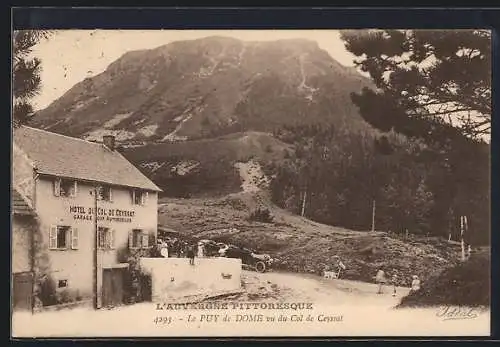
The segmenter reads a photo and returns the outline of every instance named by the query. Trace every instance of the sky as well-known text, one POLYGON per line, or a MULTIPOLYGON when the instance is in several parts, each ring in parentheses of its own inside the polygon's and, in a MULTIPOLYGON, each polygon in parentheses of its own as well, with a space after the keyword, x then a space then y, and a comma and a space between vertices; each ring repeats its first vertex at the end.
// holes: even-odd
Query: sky
POLYGON ((213 35, 231 37, 247 41, 266 41, 295 38, 304 38, 316 41, 320 47, 325 50, 340 63, 347 66, 353 66, 354 56, 345 49, 338 30, 64 30, 55 32, 51 38, 38 44, 33 53, 42 60, 42 89, 40 94, 34 99, 35 109, 42 109, 61 96, 74 85, 86 78, 94 76, 102 72, 114 61, 128 51, 143 49, 152 49, 176 41, 196 39, 213 35))

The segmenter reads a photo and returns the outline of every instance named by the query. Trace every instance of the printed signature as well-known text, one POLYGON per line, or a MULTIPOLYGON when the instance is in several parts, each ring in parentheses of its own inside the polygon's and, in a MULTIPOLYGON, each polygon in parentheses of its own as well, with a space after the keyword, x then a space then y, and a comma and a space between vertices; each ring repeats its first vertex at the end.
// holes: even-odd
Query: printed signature
POLYGON ((456 306, 442 306, 435 315, 445 320, 451 320, 472 319, 479 317, 479 310, 475 308, 456 306))

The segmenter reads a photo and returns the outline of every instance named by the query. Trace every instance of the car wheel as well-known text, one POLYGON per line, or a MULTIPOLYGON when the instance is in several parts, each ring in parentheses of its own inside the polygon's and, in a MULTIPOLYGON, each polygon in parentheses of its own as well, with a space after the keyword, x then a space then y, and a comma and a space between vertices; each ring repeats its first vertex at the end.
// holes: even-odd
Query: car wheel
POLYGON ((258 262, 257 262, 255 267, 256 267, 257 272, 262 273, 264 273, 266 270, 266 266, 264 262, 260 261, 258 262))

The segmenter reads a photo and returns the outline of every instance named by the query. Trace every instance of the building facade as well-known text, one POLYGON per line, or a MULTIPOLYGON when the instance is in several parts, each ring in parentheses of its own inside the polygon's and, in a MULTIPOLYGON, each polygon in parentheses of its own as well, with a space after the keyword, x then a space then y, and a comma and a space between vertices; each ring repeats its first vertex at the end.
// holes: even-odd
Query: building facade
MULTIPOLYGON (((38 221, 37 236, 34 243, 32 271, 39 280, 38 292, 45 291, 44 280, 50 279, 58 302, 91 298, 96 291, 98 306, 121 303, 123 296, 123 274, 128 265, 126 255, 132 250, 152 248, 157 232, 157 205, 159 188, 147 178, 115 149, 113 138, 107 136, 103 144, 86 141, 24 126, 15 130, 13 149, 13 185, 23 198, 30 203, 38 221)), ((13 251, 13 264, 25 254, 17 246, 13 251)))
POLYGON ((12 299, 13 305, 15 309, 31 310, 32 306, 34 284, 32 254, 32 248, 34 232, 38 228, 36 216, 30 205, 15 189, 11 191, 12 199, 12 216, 11 220, 12 230, 12 254, 16 255, 12 260, 12 279, 11 283, 13 292, 12 299))

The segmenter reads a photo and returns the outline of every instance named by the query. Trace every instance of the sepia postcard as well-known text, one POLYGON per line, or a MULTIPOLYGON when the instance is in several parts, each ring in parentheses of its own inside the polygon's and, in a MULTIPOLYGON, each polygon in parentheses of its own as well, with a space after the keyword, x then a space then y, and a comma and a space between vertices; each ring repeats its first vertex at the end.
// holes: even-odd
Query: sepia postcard
POLYGON ((490 171, 491 79, 491 32, 487 30, 362 29, 356 30, 21 30, 12 32, 12 54, 11 337, 181 337, 490 336, 490 171))

